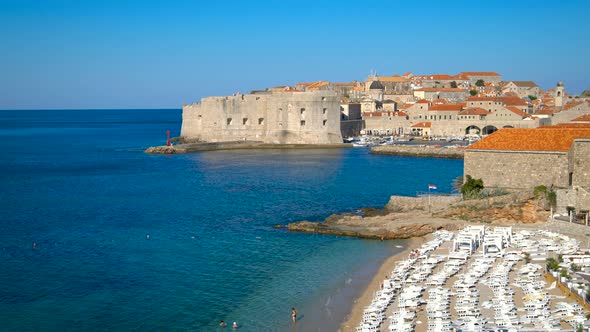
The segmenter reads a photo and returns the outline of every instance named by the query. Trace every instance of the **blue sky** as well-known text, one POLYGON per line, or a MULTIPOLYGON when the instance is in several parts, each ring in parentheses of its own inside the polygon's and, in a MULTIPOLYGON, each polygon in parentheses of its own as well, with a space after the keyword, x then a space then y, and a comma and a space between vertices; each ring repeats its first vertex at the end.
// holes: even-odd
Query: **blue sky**
POLYGON ((533 80, 543 88, 553 87, 557 81, 563 80, 569 93, 578 93, 590 87, 590 18, 590 1, 370 1, 163 1, 54 1, 0 0, 0 109, 95 108, 176 108, 209 95, 223 95, 303 81, 327 80, 334 81, 364 80, 371 69, 382 75, 402 74, 408 70, 418 74, 442 73, 453 74, 462 71, 497 71, 507 80, 533 80))

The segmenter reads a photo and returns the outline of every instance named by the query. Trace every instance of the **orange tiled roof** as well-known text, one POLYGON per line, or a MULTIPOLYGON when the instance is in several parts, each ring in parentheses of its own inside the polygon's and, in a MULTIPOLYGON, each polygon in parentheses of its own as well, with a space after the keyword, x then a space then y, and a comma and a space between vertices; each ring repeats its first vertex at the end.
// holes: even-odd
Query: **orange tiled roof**
POLYGON ((411 127, 422 128, 430 128, 431 126, 431 122, 421 122, 417 123, 411 126, 411 127))
POLYGON ((467 90, 459 88, 419 88, 421 89, 415 89, 414 91, 436 92, 467 92, 467 90))
POLYGON ((320 88, 321 87, 325 86, 329 84, 329 82, 325 81, 320 81, 312 83, 306 87, 310 90, 315 90, 320 88))
POLYGON ((463 109, 463 104, 437 104, 439 105, 434 105, 429 108, 429 111, 461 111, 462 107, 463 109))
POLYGON ((348 83, 348 82, 344 83, 335 83, 332 85, 337 86, 352 86, 352 87, 356 86, 356 84, 352 82, 348 83))
POLYGON ((421 99, 416 102, 417 103, 424 103, 428 104, 431 103, 427 100, 425 99, 421 99))
POLYGON ((356 91, 364 91, 364 87, 360 86, 356 86, 351 90, 356 91))
POLYGON ((590 128, 574 128, 548 127, 546 128, 524 129, 505 128, 499 130, 479 141, 473 144, 466 149, 471 150, 511 151, 534 151, 557 152, 564 152, 568 151, 574 139, 579 138, 590 138, 590 128))
POLYGON ((523 118, 527 118, 531 116, 527 113, 513 106, 508 106, 505 108, 520 116, 523 118))
POLYGON ((590 122, 590 114, 586 114, 581 116, 580 116, 570 121, 583 122, 590 122))
POLYGON ((460 75, 473 76, 501 76, 501 75, 495 72, 462 72, 458 74, 460 75))
POLYGON ((569 122, 571 123, 562 123, 551 126, 546 126, 549 127, 570 128, 590 128, 590 123, 573 123, 569 122))
POLYGON ((453 76, 446 74, 434 74, 432 75, 424 75, 424 79, 427 80, 436 80, 434 81, 443 80, 452 80, 454 79, 453 76))
POLYGON ((407 72, 402 75, 403 77, 407 77, 413 74, 409 71, 407 72))
POLYGON ((555 112, 555 108, 552 106, 547 106, 545 107, 544 107, 535 111, 534 114, 537 115, 553 115, 555 112))
POLYGON ((410 80, 404 77, 396 76, 379 76, 375 79, 382 82, 398 82, 402 83, 405 82, 409 82, 410 80))
POLYGON ((468 108, 458 113, 458 115, 481 115, 485 116, 489 115, 489 112, 486 110, 482 108, 468 108))

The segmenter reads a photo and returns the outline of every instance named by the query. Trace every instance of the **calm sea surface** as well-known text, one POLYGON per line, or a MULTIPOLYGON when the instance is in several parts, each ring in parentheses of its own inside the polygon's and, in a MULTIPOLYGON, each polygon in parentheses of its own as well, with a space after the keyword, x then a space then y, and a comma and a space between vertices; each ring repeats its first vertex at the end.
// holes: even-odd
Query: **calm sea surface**
POLYGON ((143 154, 143 148, 164 143, 166 129, 176 137, 180 132, 181 110, 45 110, 37 111, 0 111, 0 331, 142 331, 171 330, 216 331, 219 320, 239 322, 242 331, 335 331, 356 296, 385 258, 391 255, 403 241, 382 242, 308 234, 291 234, 271 226, 304 219, 320 220, 335 212, 351 211, 366 206, 382 207, 392 194, 414 195, 435 183, 441 192, 451 192, 451 180, 462 173, 462 160, 426 159, 369 155, 367 149, 223 151, 167 156, 143 154), (291 306, 297 306, 300 318, 295 327, 289 322, 291 306))

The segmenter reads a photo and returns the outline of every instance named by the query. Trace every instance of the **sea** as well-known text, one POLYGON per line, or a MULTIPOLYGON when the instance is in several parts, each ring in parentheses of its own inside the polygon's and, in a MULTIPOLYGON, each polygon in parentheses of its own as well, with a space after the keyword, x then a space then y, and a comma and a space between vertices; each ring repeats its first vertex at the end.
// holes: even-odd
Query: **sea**
POLYGON ((462 160, 383 156, 370 154, 367 148, 303 150, 253 150, 217 151, 176 155, 149 155, 142 152, 146 147, 165 144, 167 130, 178 137, 182 118, 180 109, 110 110, 0 110, 0 331, 223 331, 218 322, 238 323, 240 331, 335 331, 385 259, 404 248, 406 241, 381 241, 292 232, 272 227, 300 220, 320 221, 333 213, 352 212, 364 207, 383 208, 391 195, 415 195, 434 183, 440 193, 451 193, 451 181, 462 173, 462 160), (298 310, 298 322, 291 323, 291 307, 298 310))

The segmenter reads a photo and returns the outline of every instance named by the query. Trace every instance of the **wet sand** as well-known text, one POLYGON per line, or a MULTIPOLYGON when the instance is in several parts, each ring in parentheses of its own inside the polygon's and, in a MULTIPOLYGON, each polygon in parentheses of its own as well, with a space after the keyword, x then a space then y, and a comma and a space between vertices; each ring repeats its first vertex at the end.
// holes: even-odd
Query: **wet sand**
POLYGON ((429 236, 414 238, 409 239, 405 250, 388 258, 381 266, 367 287, 359 298, 355 300, 351 312, 345 317, 345 322, 341 324, 339 331, 355 331, 362 318, 364 309, 367 306, 372 302, 375 292, 379 290, 381 286, 381 282, 384 280, 386 275, 391 275, 392 272, 397 262, 406 258, 412 250, 419 248, 423 243, 427 241, 429 236))

